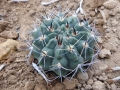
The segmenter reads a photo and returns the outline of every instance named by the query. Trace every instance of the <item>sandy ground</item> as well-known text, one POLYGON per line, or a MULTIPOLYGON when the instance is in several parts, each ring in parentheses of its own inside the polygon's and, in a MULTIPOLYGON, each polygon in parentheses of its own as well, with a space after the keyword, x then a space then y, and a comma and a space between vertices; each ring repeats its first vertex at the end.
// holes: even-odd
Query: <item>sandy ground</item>
MULTIPOLYGON (((106 51, 105 54, 106 58, 98 58, 102 64, 97 63, 95 67, 94 64, 92 69, 91 67, 92 72, 96 71, 96 75, 94 73, 91 77, 89 71, 87 72, 88 74, 88 78, 82 83, 78 77, 78 76, 74 78, 78 82, 74 84, 63 81, 65 82, 60 84, 59 80, 57 80, 51 83, 47 84, 45 80, 30 66, 25 62, 23 61, 26 60, 26 56, 28 55, 28 51, 20 51, 18 50, 13 53, 15 54, 13 54, 18 62, 13 62, 8 65, 0 71, 0 90, 67 90, 97 90, 120 90, 120 86, 119 82, 113 83, 114 84, 109 84, 106 82, 107 80, 115 77, 120 75, 120 71, 110 72, 105 72, 97 73, 101 71, 101 66, 104 70, 108 68, 106 67, 111 67, 120 66, 120 54, 119 56, 120 50, 120 40, 119 42, 120 36, 120 29, 119 31, 120 25, 120 3, 118 0, 114 1, 117 3, 115 4, 110 5, 115 7, 109 8, 102 4, 108 0, 85 0, 83 4, 83 9, 85 10, 87 18, 91 17, 91 21, 95 20, 96 22, 96 28, 100 33, 101 37, 102 37, 99 43, 100 47, 101 46, 102 51, 105 47, 110 53, 109 55, 106 51), (101 85, 102 82, 102 86, 99 88, 95 88, 96 85, 101 85), (102 11, 104 15, 102 16, 100 12, 101 11, 102 11), (93 83, 87 83, 89 82, 91 78, 91 82, 93 81, 93 83), (96 84, 97 81, 101 82, 100 83, 100 84, 96 84), (74 86, 70 88, 69 87, 73 85, 74 86), (101 89, 100 89, 101 87, 105 87, 101 89), (105 19, 103 19, 104 17, 105 15, 105 19), (106 18, 106 23, 105 21, 106 18), (100 70, 97 69, 99 68, 100 70)), ((0 44, 7 40, 8 39, 13 39, 17 41, 21 44, 25 43, 24 39, 28 39, 28 34, 27 34, 31 29, 30 24, 33 28, 34 21, 35 23, 35 18, 33 17, 38 17, 39 19, 41 15, 49 14, 49 12, 55 11, 55 14, 58 10, 58 4, 61 8, 63 12, 64 11, 68 9, 70 9, 70 13, 68 16, 70 15, 78 8, 79 4, 79 0, 60 0, 60 1, 47 6, 42 6, 41 3, 44 0, 30 0, 27 2, 11 2, 8 0, 1 0, 0 3, 0 44), (2 22, 3 19, 6 22, 2 22)), ((6 60, 10 59, 8 57, 7 59, 1 60, 1 64, 6 60)))

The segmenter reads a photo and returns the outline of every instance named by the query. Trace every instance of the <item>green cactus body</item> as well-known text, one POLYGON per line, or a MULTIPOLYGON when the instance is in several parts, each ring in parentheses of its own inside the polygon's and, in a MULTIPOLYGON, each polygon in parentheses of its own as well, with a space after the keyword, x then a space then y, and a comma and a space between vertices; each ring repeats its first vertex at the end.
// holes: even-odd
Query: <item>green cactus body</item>
POLYGON ((70 70, 74 70, 78 65, 78 64, 82 64, 91 61, 95 52, 94 49, 97 38, 91 30, 91 28, 89 25, 88 21, 79 22, 77 15, 74 15, 67 18, 62 14, 58 14, 54 19, 50 18, 50 19, 43 20, 43 22, 33 34, 32 34, 34 39, 33 42, 34 40, 32 47, 33 45, 33 50, 32 54, 38 61, 38 65, 41 66, 42 66, 43 70, 51 70, 57 74, 59 76, 64 76, 71 71, 68 71, 70 70), (54 67, 54 69, 51 68, 54 67), (64 69, 65 67, 66 69, 64 69))

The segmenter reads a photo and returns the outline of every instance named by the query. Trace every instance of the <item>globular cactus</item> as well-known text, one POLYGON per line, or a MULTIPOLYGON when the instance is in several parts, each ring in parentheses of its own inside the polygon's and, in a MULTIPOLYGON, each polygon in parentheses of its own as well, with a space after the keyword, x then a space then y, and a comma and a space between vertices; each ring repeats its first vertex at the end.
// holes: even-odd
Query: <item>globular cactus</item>
POLYGON ((33 39, 32 48, 33 46, 32 54, 38 61, 37 65, 42 67, 41 68, 45 71, 52 71, 59 77, 65 77, 73 73, 72 78, 77 72, 82 71, 83 71, 84 66, 90 65, 94 57, 96 52, 95 49, 95 44, 97 40, 97 35, 96 37, 95 32, 89 24, 88 21, 77 17, 77 14, 75 14, 69 17, 67 17, 61 12, 57 15, 55 15, 55 18, 53 18, 47 17, 42 20, 44 21, 41 21, 41 25, 32 33, 33 39))

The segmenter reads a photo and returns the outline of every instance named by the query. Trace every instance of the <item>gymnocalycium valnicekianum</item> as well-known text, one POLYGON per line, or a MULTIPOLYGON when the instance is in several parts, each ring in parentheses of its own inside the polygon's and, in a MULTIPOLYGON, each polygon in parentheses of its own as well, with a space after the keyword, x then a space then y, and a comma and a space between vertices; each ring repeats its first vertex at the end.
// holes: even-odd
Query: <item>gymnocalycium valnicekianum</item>
POLYGON ((32 34, 33 39, 31 52, 35 59, 39 60, 38 61, 36 65, 39 66, 41 71, 38 73, 42 73, 43 75, 41 76, 44 76, 46 71, 53 71, 57 76, 54 78, 60 78, 64 77, 65 78, 71 74, 72 74, 71 79, 78 71, 83 72, 85 71, 85 67, 90 65, 93 61, 98 51, 96 48, 96 44, 97 40, 96 31, 89 25, 88 20, 83 19, 79 18, 78 17, 76 13, 71 16, 68 17, 67 18, 65 13, 60 12, 53 18, 49 17, 45 17, 44 16, 43 21, 40 21, 41 23, 39 27, 35 28, 32 34))

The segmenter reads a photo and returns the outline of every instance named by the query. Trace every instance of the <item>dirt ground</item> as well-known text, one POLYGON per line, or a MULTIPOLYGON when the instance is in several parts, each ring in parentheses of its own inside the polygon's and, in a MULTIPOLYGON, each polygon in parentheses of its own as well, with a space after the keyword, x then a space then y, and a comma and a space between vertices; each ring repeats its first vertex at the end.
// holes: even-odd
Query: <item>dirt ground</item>
MULTIPOLYGON (((120 83, 116 82, 112 84, 107 83, 107 80, 110 79, 114 78, 120 75, 120 71, 110 72, 101 71, 109 67, 113 67, 120 66, 120 29, 120 0, 112 0, 116 2, 109 5, 111 6, 107 6, 102 4, 108 0, 84 0, 83 7, 84 11, 86 12, 86 16, 87 18, 91 18, 91 21, 95 20, 96 28, 100 33, 101 37, 99 43, 101 50, 101 51, 106 48, 107 52, 100 53, 104 54, 105 58, 101 56, 98 58, 100 62, 98 62, 95 67, 95 65, 92 66, 91 70, 86 73, 89 75, 87 76, 85 81, 81 82, 82 81, 79 77, 78 75, 73 79, 78 80, 76 84, 74 81, 69 84, 66 80, 62 83, 59 82, 59 80, 54 81, 51 83, 47 84, 45 80, 32 68, 34 67, 29 66, 27 62, 25 62, 26 58, 28 54, 28 51, 22 50, 17 50, 11 55, 14 55, 17 62, 12 62, 0 71, 0 90, 67 90, 116 90, 120 90, 120 83), (90 75, 90 71, 93 73, 94 74, 90 75), (100 84, 96 83, 99 82, 100 84)), ((68 16, 72 14, 79 6, 79 4, 80 0, 59 0, 58 2, 51 4, 47 6, 42 6, 40 2, 45 1, 45 0, 30 0, 26 2, 10 2, 10 0, 1 0, 0 3, 0 44, 4 42, 8 39, 13 39, 19 42, 19 44, 23 44, 25 43, 25 39, 28 39, 28 33, 31 29, 30 25, 33 27, 35 21, 35 17, 36 17, 40 18, 41 14, 43 15, 48 14, 53 11, 57 12, 58 10, 58 4, 61 8, 63 12, 64 11, 68 9, 70 9, 70 13, 68 16)), ((1 60, 1 64, 10 58, 9 56, 7 59, 1 60)))

